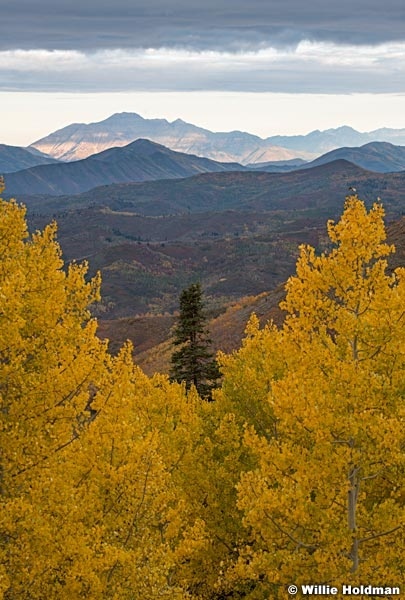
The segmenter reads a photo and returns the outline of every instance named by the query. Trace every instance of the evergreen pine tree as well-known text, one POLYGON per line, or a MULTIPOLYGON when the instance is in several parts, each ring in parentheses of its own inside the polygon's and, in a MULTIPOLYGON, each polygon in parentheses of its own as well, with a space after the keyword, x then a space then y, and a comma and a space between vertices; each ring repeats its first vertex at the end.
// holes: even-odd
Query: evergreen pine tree
POLYGON ((200 283, 194 283, 182 291, 180 298, 180 314, 173 336, 173 345, 180 348, 172 354, 171 360, 172 366, 170 376, 172 381, 185 382, 187 390, 193 384, 202 398, 210 400, 212 390, 216 387, 216 382, 220 375, 218 365, 213 354, 210 350, 211 340, 209 339, 204 310, 201 287, 200 283))

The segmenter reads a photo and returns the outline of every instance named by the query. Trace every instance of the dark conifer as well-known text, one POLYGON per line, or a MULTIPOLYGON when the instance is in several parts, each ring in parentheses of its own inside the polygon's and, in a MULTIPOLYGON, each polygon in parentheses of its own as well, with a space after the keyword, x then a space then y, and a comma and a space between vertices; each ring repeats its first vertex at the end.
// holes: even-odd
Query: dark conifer
POLYGON ((185 382, 187 390, 193 384, 202 398, 211 400, 211 393, 215 386, 220 374, 217 363, 210 349, 211 342, 208 333, 200 283, 194 283, 182 291, 180 298, 180 313, 177 324, 173 334, 173 345, 180 348, 172 354, 171 360, 172 366, 170 373, 171 381, 185 382))

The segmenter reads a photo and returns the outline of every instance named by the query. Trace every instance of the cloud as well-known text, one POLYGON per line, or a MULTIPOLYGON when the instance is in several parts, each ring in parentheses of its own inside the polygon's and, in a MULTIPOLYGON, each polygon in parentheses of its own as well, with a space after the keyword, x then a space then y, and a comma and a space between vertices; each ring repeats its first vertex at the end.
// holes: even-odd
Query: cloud
POLYGON ((3 0, 1 11, 2 34, 0 38, 0 90, 97 92, 102 91, 178 91, 209 90, 267 92, 336 93, 372 92, 403 92, 405 87, 405 27, 405 4, 403 0, 341 0, 334 2, 322 0, 203 0, 83 0, 3 0))
POLYGON ((401 0, 340 0, 336 3, 325 0, 218 0, 135 0, 57 0, 3 0, 1 11, 2 33, 0 40, 0 49, 32 49, 96 51, 101 49, 160 48, 185 48, 193 50, 237 51, 271 46, 276 47, 294 46, 304 39, 354 45, 366 45, 405 40, 405 3, 401 0))
POLYGON ((264 47, 258 50, 248 50, 236 52, 208 50, 202 51, 168 48, 128 49, 100 50, 89 52, 74 50, 9 50, 0 52, 0 89, 11 91, 69 91, 92 92, 125 91, 182 91, 204 90, 258 92, 344 93, 366 92, 375 93, 397 93, 405 91, 405 42, 392 42, 374 46, 337 45, 330 42, 318 42, 302 41, 294 47, 264 47))

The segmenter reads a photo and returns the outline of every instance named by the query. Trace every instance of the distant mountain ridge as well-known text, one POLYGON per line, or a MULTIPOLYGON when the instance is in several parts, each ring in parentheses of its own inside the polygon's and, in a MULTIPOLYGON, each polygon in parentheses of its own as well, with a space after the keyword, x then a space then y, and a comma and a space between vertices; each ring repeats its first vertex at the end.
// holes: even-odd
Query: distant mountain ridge
POLYGON ((397 145, 405 144, 405 129, 398 129, 382 128, 374 130, 370 132, 360 132, 348 126, 341 126, 341 127, 324 130, 316 130, 304 135, 282 136, 277 135, 269 138, 273 143, 292 150, 307 150, 311 147, 311 151, 320 154, 325 153, 340 147, 358 147, 374 141, 387 142, 397 145))
POLYGON ((384 141, 399 145, 405 144, 405 129, 393 129, 383 128, 363 134, 348 126, 323 131, 315 130, 306 135, 286 136, 277 135, 263 139, 258 136, 241 131, 223 132, 216 133, 186 122, 180 119, 170 122, 165 119, 145 119, 137 113, 117 113, 102 121, 88 124, 76 123, 54 132, 35 142, 30 146, 56 158, 67 161, 82 159, 113 146, 124 146, 139 138, 146 138, 166 146, 173 150, 197 155, 224 162, 239 162, 243 164, 290 160, 296 158, 313 159, 322 154, 343 146, 360 146, 372 141, 384 141))
POLYGON ((387 142, 370 142, 359 147, 341 147, 324 154, 312 161, 307 162, 300 159, 287 161, 260 163, 249 165, 251 169, 264 171, 270 173, 275 173, 288 172, 296 170, 305 170, 339 160, 344 160, 364 169, 380 173, 391 173, 405 171, 405 146, 397 146, 387 142))
POLYGON ((229 163, 220 163, 204 158, 176 152, 148 140, 140 139, 124 147, 112 148, 78 161, 39 166, 8 174, 5 179, 7 194, 20 195, 51 194, 56 196, 66 194, 78 194, 99 186, 106 186, 114 183, 139 182, 162 179, 183 178, 201 173, 237 170, 245 170, 241 165, 229 163))
POLYGON ((140 139, 126 146, 111 148, 82 160, 70 162, 59 161, 55 164, 41 165, 6 174, 7 192, 17 195, 51 195, 55 196, 79 194, 103 186, 190 177, 197 174, 230 171, 261 171, 269 173, 287 173, 312 170, 317 167, 342 161, 350 165, 378 173, 392 173, 405 171, 405 146, 398 146, 385 142, 371 142, 360 147, 342 147, 325 154, 310 162, 306 162, 301 159, 263 163, 246 167, 237 163, 222 163, 201 157, 176 152, 149 140, 140 139))
MULTIPOLYGON (((111 147, 127 145, 136 139, 145 138, 165 146, 173 150, 201 156, 223 162, 240 162, 245 163, 275 160, 287 160, 297 157, 297 152, 279 148, 255 135, 238 131, 227 133, 215 133, 178 119, 170 123, 165 119, 146 119, 135 113, 117 113, 100 122, 87 124, 72 124, 35 142, 31 146, 56 158, 67 161, 78 160, 111 147)), ((298 155, 308 158, 314 157, 298 151, 298 155)))
POLYGON ((44 154, 36 149, 32 148, 27 149, 22 147, 3 144, 0 144, 0 174, 5 174, 44 164, 51 164, 59 162, 56 159, 44 154))
MULTIPOLYGON (((393 173, 372 173, 342 159, 304 170, 297 170, 286 173, 266 173, 259 170, 203 173, 185 178, 115 184, 94 188, 82 194, 57 196, 47 195, 21 198, 29 209, 44 215, 73 210, 83 210, 90 207, 151 217, 171 216, 179 222, 179 215, 197 215, 202 213, 224 211, 252 212, 298 210, 335 217, 335 207, 341 208, 342 200, 351 187, 356 187, 360 197, 371 203, 381 196, 390 217, 400 215, 403 209, 405 196, 405 172, 393 173)), ((152 228, 158 232, 159 224, 153 220, 152 228)))
POLYGON ((386 142, 371 142, 359 147, 343 147, 333 150, 310 162, 298 168, 305 169, 321 165, 337 160, 344 159, 360 167, 371 171, 383 173, 405 171, 405 146, 399 146, 386 142))

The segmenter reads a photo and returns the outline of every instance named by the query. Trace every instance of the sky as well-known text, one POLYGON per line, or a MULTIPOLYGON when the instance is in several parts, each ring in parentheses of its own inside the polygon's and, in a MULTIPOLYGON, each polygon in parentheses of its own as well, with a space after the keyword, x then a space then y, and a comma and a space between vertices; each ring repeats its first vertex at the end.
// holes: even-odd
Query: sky
POLYGON ((275 134, 307 133, 312 130, 348 125, 365 132, 381 127, 405 127, 405 0, 231 0, 114 0, 34 0, 0 0, 0 143, 25 145, 69 123, 99 121, 116 112, 136 112, 145 117, 179 118, 215 131, 244 130, 264 137, 275 134))

